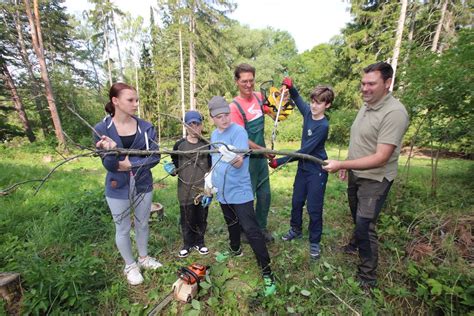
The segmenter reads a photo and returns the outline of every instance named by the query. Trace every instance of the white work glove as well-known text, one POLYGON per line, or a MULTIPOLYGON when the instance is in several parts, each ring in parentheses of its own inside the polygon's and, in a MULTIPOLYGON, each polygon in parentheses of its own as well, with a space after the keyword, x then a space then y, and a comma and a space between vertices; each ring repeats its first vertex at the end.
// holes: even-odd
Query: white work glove
POLYGON ((204 181, 205 179, 204 186, 204 194, 207 196, 211 196, 216 193, 218 192, 217 188, 213 186, 212 181, 212 170, 205 174, 205 176, 204 181))
POLYGON ((237 156, 237 154, 229 150, 230 149, 236 149, 236 147, 231 145, 227 145, 227 147, 223 145, 221 146, 220 146, 218 150, 222 155, 222 161, 229 163, 234 160, 237 156), (226 148, 228 147, 229 149, 226 148))

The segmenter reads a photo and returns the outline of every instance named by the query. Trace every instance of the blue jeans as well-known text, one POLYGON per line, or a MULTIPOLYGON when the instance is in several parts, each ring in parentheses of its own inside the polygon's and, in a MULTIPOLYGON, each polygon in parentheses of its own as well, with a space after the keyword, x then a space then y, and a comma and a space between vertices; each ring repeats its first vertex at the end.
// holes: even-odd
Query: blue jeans
POLYGON ((328 175, 326 171, 311 171, 311 172, 298 168, 295 178, 293 189, 291 217, 290 225, 295 232, 302 232, 302 224, 303 208, 306 202, 309 216, 309 225, 308 223, 309 239, 310 243, 320 243, 321 239, 323 223, 323 219, 322 217, 325 191, 328 175))

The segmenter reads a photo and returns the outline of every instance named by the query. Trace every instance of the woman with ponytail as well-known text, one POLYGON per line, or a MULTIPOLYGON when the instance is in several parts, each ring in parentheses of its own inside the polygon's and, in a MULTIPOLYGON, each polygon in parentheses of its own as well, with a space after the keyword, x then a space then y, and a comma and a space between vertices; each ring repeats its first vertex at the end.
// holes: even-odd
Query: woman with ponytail
MULTIPOLYGON (((150 269, 155 270, 163 265, 148 254, 149 220, 153 191, 153 182, 151 170, 160 160, 160 156, 156 154, 145 156, 108 154, 104 151, 101 155, 102 163, 107 171, 105 183, 105 196, 114 220, 116 229, 115 238, 116 244, 121 255, 125 262, 124 273, 129 284, 138 285, 144 281, 140 269, 150 269), (132 214, 134 223, 136 242, 139 256, 137 262, 133 254, 130 235, 132 214)), ((136 117, 135 114, 138 108, 138 97, 135 89, 124 83, 114 83, 110 89, 109 94, 109 101, 105 106, 105 110, 109 115, 94 127, 98 134, 94 136, 94 142, 97 149, 102 150, 109 150, 117 148, 140 150, 157 150, 156 133, 152 124, 136 117)))

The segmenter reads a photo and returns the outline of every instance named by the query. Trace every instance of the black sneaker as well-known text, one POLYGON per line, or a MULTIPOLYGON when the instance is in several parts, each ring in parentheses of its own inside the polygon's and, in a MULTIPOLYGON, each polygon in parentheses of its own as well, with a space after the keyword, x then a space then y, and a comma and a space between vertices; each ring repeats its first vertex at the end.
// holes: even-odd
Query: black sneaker
POLYGON ((206 246, 202 245, 195 245, 194 248, 195 249, 202 255, 207 255, 209 253, 209 249, 206 246))
POLYGON ((192 249, 192 248, 183 247, 178 253, 178 257, 183 258, 184 258, 188 257, 192 249))
POLYGON ((372 290, 376 288, 376 280, 366 281, 368 280, 363 280, 359 278, 358 284, 359 282, 359 287, 367 294, 371 295, 372 294, 372 290))

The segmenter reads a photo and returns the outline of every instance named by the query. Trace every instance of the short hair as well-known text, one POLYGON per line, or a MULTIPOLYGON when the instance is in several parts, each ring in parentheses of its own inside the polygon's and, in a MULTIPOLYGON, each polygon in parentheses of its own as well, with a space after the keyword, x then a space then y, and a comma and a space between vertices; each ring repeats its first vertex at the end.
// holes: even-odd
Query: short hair
POLYGON ((319 103, 323 103, 332 104, 332 103, 334 99, 334 92, 332 88, 332 87, 325 85, 317 85, 313 90, 310 95, 311 100, 313 100, 319 103))
POLYGON ((393 77, 393 69, 391 65, 385 62, 378 62, 368 66, 363 69, 364 73, 368 73, 376 71, 380 71, 382 77, 384 81, 388 80, 388 79, 393 77))
POLYGON ((105 111, 113 117, 115 114, 115 106, 112 101, 113 96, 114 97, 118 97, 123 90, 131 90, 135 91, 137 90, 133 87, 129 85, 122 82, 117 82, 112 85, 109 91, 109 101, 105 106, 105 111))
POLYGON ((236 80, 240 79, 240 74, 243 73, 248 72, 252 73, 255 78, 255 73, 256 71, 255 67, 254 67, 249 64, 243 63, 238 65, 237 65, 234 71, 234 79, 236 80))

